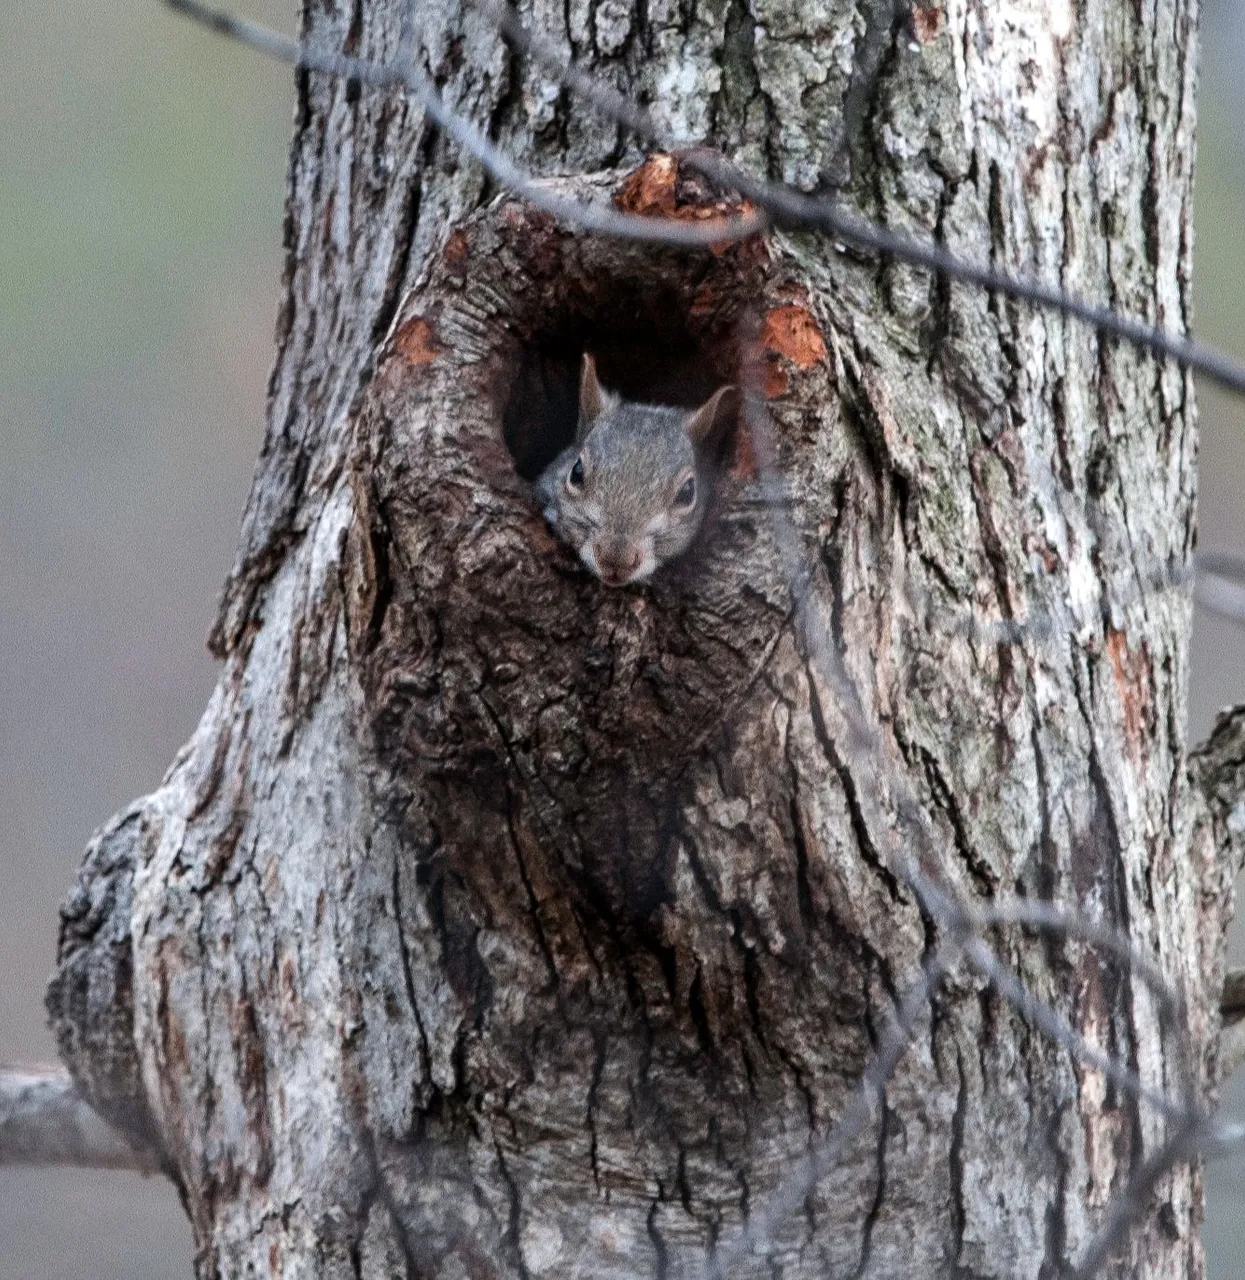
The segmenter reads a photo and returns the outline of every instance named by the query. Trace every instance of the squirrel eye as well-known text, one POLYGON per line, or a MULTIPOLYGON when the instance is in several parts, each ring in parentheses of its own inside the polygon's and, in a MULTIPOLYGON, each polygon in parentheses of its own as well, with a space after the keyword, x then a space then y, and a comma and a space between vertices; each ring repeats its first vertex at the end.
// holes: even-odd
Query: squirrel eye
POLYGON ((567 487, 572 490, 578 490, 582 488, 584 483, 584 470, 581 456, 575 461, 568 474, 566 479, 567 487))
POLYGON ((678 490, 675 499, 675 505, 682 508, 689 508, 694 505, 696 497, 696 485, 694 477, 689 477, 678 490))

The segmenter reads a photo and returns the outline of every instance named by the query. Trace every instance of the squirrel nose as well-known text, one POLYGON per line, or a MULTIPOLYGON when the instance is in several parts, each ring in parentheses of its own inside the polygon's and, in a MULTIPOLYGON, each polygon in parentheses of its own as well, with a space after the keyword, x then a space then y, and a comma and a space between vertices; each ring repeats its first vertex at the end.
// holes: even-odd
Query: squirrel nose
POLYGON ((641 549, 632 543, 624 540, 603 539, 596 548, 596 559, 602 580, 609 585, 621 585, 627 582, 640 567, 643 557, 641 549))

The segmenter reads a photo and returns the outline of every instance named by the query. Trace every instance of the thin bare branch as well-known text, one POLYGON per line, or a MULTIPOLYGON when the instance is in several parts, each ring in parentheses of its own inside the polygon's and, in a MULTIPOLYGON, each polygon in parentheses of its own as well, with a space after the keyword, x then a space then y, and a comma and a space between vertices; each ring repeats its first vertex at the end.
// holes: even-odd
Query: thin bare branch
MULTIPOLYGON (((1225 553, 1196 553, 1191 564, 1176 560, 1140 576, 1131 588, 1115 593, 1114 604, 1122 608, 1155 594, 1192 588, 1193 603, 1237 625, 1245 627, 1245 559, 1225 553)), ((931 609, 929 598, 914 582, 906 581, 903 589, 915 613, 928 620, 943 635, 960 635, 979 643, 1000 644, 1046 643, 1077 631, 1077 624, 1066 616, 1066 610, 1033 610, 1024 618, 985 619, 969 608, 952 611, 931 609)))
POLYGON ((689 147, 664 131, 647 111, 620 92, 574 64, 566 62, 559 51, 543 37, 525 27, 515 10, 503 0, 482 0, 481 7, 516 51, 530 57, 562 84, 582 97, 608 118, 630 130, 640 139, 664 151, 678 151, 689 147))
POLYGON ((1217 1064, 1220 1082, 1226 1080, 1235 1074, 1245 1060, 1245 1021, 1239 1021, 1223 1026, 1220 1035, 1217 1064))
POLYGON ((777 225, 804 230, 819 230, 855 248, 869 250, 989 291, 1006 294, 1038 308, 1054 311, 1080 320, 1099 332, 1116 337, 1195 371, 1232 390, 1245 392, 1245 366, 1220 351, 1186 337, 1168 333, 1142 321, 1070 296, 1057 287, 966 261, 940 246, 917 241, 866 220, 830 202, 751 178, 712 153, 698 152, 686 158, 689 165, 720 185, 728 186, 770 213, 777 225))
POLYGON ((769 220, 762 211, 749 211, 726 217, 687 220, 626 214, 600 202, 581 201, 566 197, 530 175, 491 142, 477 126, 447 105, 427 75, 411 60, 380 65, 341 53, 315 51, 269 28, 192 0, 163 0, 171 8, 214 31, 273 58, 299 68, 332 75, 376 89, 403 88, 453 141, 466 150, 497 183, 559 220, 586 231, 657 244, 688 248, 717 246, 747 238, 765 229, 769 220))
POLYGON ((1162 1009, 1171 1013, 1180 1013, 1183 1003, 1153 961, 1139 951, 1118 931, 1093 921, 1084 916, 1064 911, 1051 902, 1021 898, 1012 898, 982 906, 964 905, 965 926, 978 935, 988 928, 1003 925, 1016 925, 1056 937, 1083 941, 1115 958, 1124 969, 1135 974, 1152 990, 1162 1009))
POLYGON ((952 940, 942 951, 931 954, 922 965, 922 977, 914 982, 882 1030, 876 1048, 844 1112, 824 1139, 816 1140, 808 1154, 787 1173, 783 1187, 766 1202, 762 1211, 751 1216, 737 1237, 715 1251, 710 1261, 710 1273, 714 1280, 730 1276, 732 1267, 773 1234, 777 1224, 796 1211, 827 1172, 834 1167, 882 1106, 887 1084, 915 1039, 939 983, 958 957, 959 945, 952 940))
MULTIPOLYGON (((963 636, 976 642, 991 644, 1023 644, 1029 642, 1046 643, 1077 632, 1081 623, 1071 617, 1069 607, 1059 602, 1051 609, 1030 608, 1024 618, 985 619, 973 610, 932 607, 928 594, 912 581, 905 581, 904 591, 913 611, 941 634, 951 636, 963 636)), ((1192 565, 1182 560, 1174 560, 1138 574, 1133 584, 1114 593, 1111 601, 1116 608, 1123 608, 1156 594, 1193 587, 1196 594, 1202 567, 1197 557, 1192 565)))
MULTIPOLYGON (((293 66, 339 76, 378 89, 402 86, 450 137, 472 155, 495 181, 556 218, 591 232, 680 247, 707 247, 746 238, 774 223, 788 229, 822 232, 838 241, 1081 320, 1103 334, 1117 337, 1204 375, 1234 391, 1245 392, 1245 367, 1216 349, 1070 296, 1059 288, 966 261, 938 245, 923 243, 863 219, 830 201, 752 177, 717 154, 695 148, 684 151, 685 162, 724 189, 736 191, 759 208, 735 216, 692 221, 624 214, 604 204, 574 201, 549 190, 496 147, 474 124, 448 106, 416 63, 402 59, 385 67, 340 53, 316 52, 266 27, 193 0, 163 0, 171 8, 210 29, 293 66)), ((596 85, 589 96, 615 119, 656 143, 663 137, 646 114, 626 104, 620 95, 596 85)), ((561 79, 586 94, 590 78, 544 56, 543 46, 526 33, 524 49, 552 66, 561 79)), ((517 44, 522 26, 512 14, 502 28, 517 44)))
POLYGON ((1225 1020, 1233 1021, 1245 1018, 1245 969, 1230 969, 1225 975, 1221 1003, 1221 1013, 1225 1020))
POLYGON ((1195 557, 1198 573, 1195 589, 1195 601, 1207 610, 1238 624, 1245 624, 1245 561, 1240 556, 1221 552, 1203 552, 1195 557))
POLYGON ((134 1150, 78 1093, 67 1071, 57 1067, 24 1067, 0 1066, 0 1167, 17 1165, 34 1166, 59 1165, 154 1172, 158 1166, 150 1155, 134 1150))
POLYGON ((1014 297, 1034 307, 1058 312, 1082 321, 1100 333, 1119 338, 1197 372, 1234 391, 1245 392, 1245 365, 1209 346, 1083 300, 1037 280, 966 261, 939 245, 922 242, 864 219, 832 201, 800 192, 792 187, 755 178, 716 153, 667 135, 648 114, 574 65, 568 65, 552 46, 526 29, 512 9, 496 0, 487 0, 484 7, 513 46, 534 59, 549 73, 590 102, 607 116, 663 150, 679 151, 687 164, 725 190, 734 190, 770 214, 776 225, 790 230, 818 231, 842 243, 916 266, 955 280, 1014 297))
POLYGON ((1133 1223, 1144 1214, 1158 1185, 1177 1164, 1193 1158, 1213 1136, 1205 1124, 1192 1120, 1179 1127, 1163 1146, 1148 1159, 1133 1177, 1124 1191, 1116 1197, 1098 1234, 1091 1243, 1078 1265, 1068 1273, 1071 1280, 1090 1280, 1109 1260, 1133 1223))
POLYGON ((1245 969, 1233 969, 1225 973, 1220 1009, 1222 1024, 1220 1033, 1217 1064, 1220 1081, 1225 1080, 1234 1074, 1245 1060, 1245 969))
MULTIPOLYGON (((1175 1098, 1147 1086, 1133 1070, 1094 1045, 1039 998, 999 961, 980 935, 989 927, 1012 923, 1091 943, 1132 970, 1154 991, 1165 1026, 1181 1003, 1152 962, 1134 949, 1128 939, 1092 921, 1071 916, 1053 905, 1017 900, 978 907, 964 901, 950 886, 928 817, 880 752, 878 735, 867 722, 859 695, 814 599, 814 573, 805 564, 800 537, 792 521, 777 472, 755 350, 755 333, 745 333, 741 341, 743 410, 779 549, 784 561, 811 668, 834 696, 843 725, 842 746, 857 785, 857 801, 889 867, 911 888, 924 914, 933 921, 951 948, 1037 1029, 1106 1077, 1129 1096, 1154 1108, 1172 1124, 1171 1138, 1158 1158, 1162 1174, 1206 1141, 1227 1142, 1229 1130, 1214 1124, 1196 1104, 1191 1068, 1184 1052, 1175 1056, 1179 1090, 1175 1098), (899 816, 899 832, 884 818, 888 807, 899 816)), ((798 1169, 756 1222, 773 1223, 804 1201, 844 1148, 836 1127, 827 1141, 798 1169)), ((888 1080, 902 1056, 889 1049, 878 1049, 863 1078, 870 1082, 883 1067, 888 1080)), ((1119 1208, 1124 1228, 1131 1219, 1131 1205, 1119 1208)), ((725 1257, 740 1257, 745 1246, 740 1242, 725 1257)), ((754 1241, 761 1230, 759 1224, 744 1235, 754 1241)))
POLYGON ((983 942, 975 938, 966 945, 965 952, 968 961, 988 983, 1038 1029, 1087 1065, 1098 1071, 1123 1091, 1139 1101, 1144 1101, 1162 1115, 1180 1124, 1188 1118, 1188 1109, 1159 1092, 1147 1087, 1132 1070, 1094 1045, 1072 1027, 1049 1006, 1034 995, 997 958, 983 942))
MULTIPOLYGON (((778 1191, 710 1261, 713 1275, 728 1275, 730 1266, 771 1237, 777 1223, 797 1208, 871 1121, 949 966, 963 960, 1033 1026, 1168 1121, 1166 1143, 1141 1166, 1125 1194, 1118 1199, 1076 1273, 1088 1276, 1106 1260, 1167 1172, 1200 1150, 1234 1141, 1237 1135, 1209 1119, 1195 1099, 1192 1071, 1182 1052, 1173 1061, 1181 1082, 1178 1097, 1152 1088, 1128 1065, 1098 1048, 1005 966, 981 935, 991 928, 1013 925, 1092 945, 1137 976, 1153 992, 1166 1028, 1181 1011, 1180 999, 1152 961, 1113 930, 1045 903, 1015 900, 977 908, 954 889, 934 826, 885 754, 816 597, 816 566, 809 567, 777 475, 757 370, 743 372, 745 414, 781 557, 785 563, 807 659, 811 697, 826 701, 855 781, 861 813, 889 868, 901 879, 938 932, 940 950, 926 957, 920 979, 908 990, 885 1027, 846 1109, 825 1139, 815 1141, 778 1191)), ((628 215, 604 204, 569 199, 524 171, 469 120, 448 105, 414 59, 414 19, 405 11, 396 61, 382 65, 332 52, 317 52, 270 30, 192 0, 164 0, 170 7, 219 32, 282 61, 379 89, 401 88, 499 184, 563 221, 587 231, 685 247, 719 244, 753 234, 769 225, 830 236, 833 240, 1060 313, 1209 377, 1236 391, 1245 391, 1245 368, 1216 350, 1067 295, 1060 288, 963 261, 942 246, 915 240, 869 222, 829 200, 754 178, 712 151, 680 147, 641 109, 574 66, 566 66, 545 42, 525 30, 509 7, 487 0, 486 8, 509 40, 605 113, 660 149, 682 151, 682 161, 723 189, 736 192, 760 211, 694 222, 628 215)), ((1220 611, 1245 620, 1242 566, 1202 556, 1197 597, 1220 611)), ((1055 617, 985 624, 1007 641, 1056 632, 1055 617)), ((1159 585, 1184 585, 1192 571, 1184 564, 1163 567, 1159 585)), ((0 1163, 6 1130, 0 1109, 0 1163)))

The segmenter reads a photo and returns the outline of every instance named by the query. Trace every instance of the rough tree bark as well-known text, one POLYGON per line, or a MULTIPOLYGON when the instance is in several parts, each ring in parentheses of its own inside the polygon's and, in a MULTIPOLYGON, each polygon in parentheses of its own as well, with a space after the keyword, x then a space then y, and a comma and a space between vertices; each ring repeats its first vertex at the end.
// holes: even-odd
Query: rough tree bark
MULTIPOLYGON (((925 807, 963 894, 1049 896, 1126 929, 1184 992, 1198 1072, 1213 1068, 1213 1002, 1232 869, 1208 824, 1196 840, 1186 764, 1187 599, 1148 585, 1193 548, 1196 433, 1190 379, 1057 318, 783 233, 714 253, 677 253, 585 237, 496 194, 402 99, 303 74, 289 172, 286 279, 265 445, 213 643, 223 672, 200 726, 159 787, 99 833, 64 913, 60 966, 48 998, 67 1064, 100 1111, 164 1161, 193 1219, 200 1275, 699 1275, 706 1247, 732 1235, 843 1110, 893 1000, 938 938, 880 856, 842 714, 792 620, 792 592, 741 441, 704 540, 679 570, 643 589, 603 589, 550 540, 525 483, 566 430, 550 404, 585 344, 623 389, 700 388, 732 376, 750 315, 759 327, 778 452, 817 591, 893 772, 925 807), (1002 645, 958 623, 1054 615, 1057 634, 1002 645)), ((1188 322, 1195 57, 1190 0, 896 4, 577 0, 524 13, 567 52, 648 103, 672 131, 802 187, 840 181, 864 213, 1179 329, 1188 322)), ((1052 1276, 1077 1255, 1164 1125, 1042 1036, 985 984, 961 977, 944 987, 865 1137, 734 1274, 1052 1276)), ((449 98, 542 175, 645 211, 697 213, 715 198, 673 159, 652 159, 540 76, 524 78, 480 14, 433 2, 418 7, 427 63, 449 98)), ((1004 934, 1003 957, 1080 1031, 1162 1090, 1176 1063, 1143 990, 1086 948, 1004 934)), ((1119 1274, 1199 1277, 1199 1176, 1178 1168, 1129 1242, 1119 1274)), ((321 0, 303 11, 309 41, 382 60, 396 51, 401 0, 321 0)))

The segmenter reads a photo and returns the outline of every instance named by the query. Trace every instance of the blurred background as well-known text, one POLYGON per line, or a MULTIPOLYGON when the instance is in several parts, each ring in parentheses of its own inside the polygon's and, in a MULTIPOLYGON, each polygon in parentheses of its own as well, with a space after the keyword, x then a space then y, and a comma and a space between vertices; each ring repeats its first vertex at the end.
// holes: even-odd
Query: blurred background
MULTIPOLYGON (((50 0, 45 4, 0 3, 0 815, 0 1062, 54 1059, 40 996, 54 957, 57 911, 89 833, 129 798, 151 790, 194 727, 216 677, 204 641, 229 566, 258 450, 280 280, 284 170, 293 109, 293 73, 201 32, 154 0, 50 0)), ((163 1179, 94 1172, 0 1170, 0 1280, 183 1280, 191 1275, 191 1234, 175 1193, 163 1179)), ((246 0, 255 15, 292 30, 296 0, 246 0)))
MULTIPOLYGON (((203 642, 228 568, 258 448, 280 280, 284 167, 293 101, 293 73, 199 31, 152 0, 50 0, 48 4, 0 7, 0 645, 0 1062, 53 1060, 41 997, 54 958, 57 912, 92 830, 132 798, 151 790, 197 721, 216 676, 203 642)), ((165 1181, 115 1173, 0 1171, 0 1280, 174 1280, 191 1275, 191 1234, 173 1189, 165 1181)), ((1205 0, 1196 272, 1198 336, 1245 354, 1245 0, 1205 0)), ((1245 550, 1245 404, 1202 386, 1201 547, 1245 550)), ((1190 712, 1192 740, 1203 739, 1219 706, 1245 700, 1245 632, 1199 613, 1195 621, 1190 712)), ((1212 1280, 1245 1276, 1245 1159, 1244 1155, 1208 1167, 1205 1238, 1212 1280)), ((288 30, 294 27, 295 0, 247 0, 247 13, 288 30)), ((1245 1081, 1239 1075, 1223 1101, 1245 1122, 1245 1081)), ((1233 939, 1236 963, 1245 963, 1245 927, 1233 939)))

